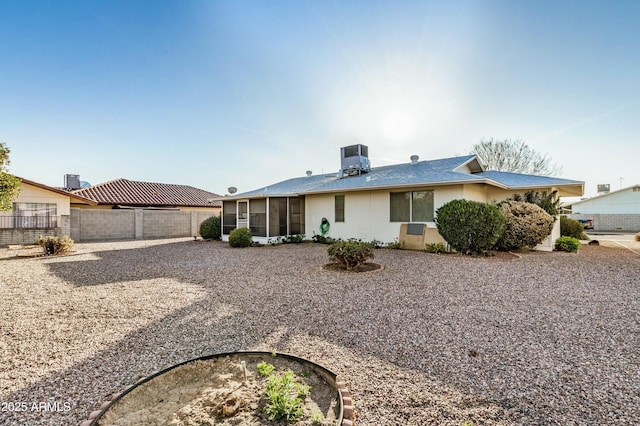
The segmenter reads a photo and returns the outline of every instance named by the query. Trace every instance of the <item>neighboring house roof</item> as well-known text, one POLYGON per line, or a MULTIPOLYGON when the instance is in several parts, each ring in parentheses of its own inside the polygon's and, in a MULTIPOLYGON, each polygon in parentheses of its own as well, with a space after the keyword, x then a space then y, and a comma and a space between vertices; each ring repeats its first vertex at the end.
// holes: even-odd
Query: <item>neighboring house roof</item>
POLYGON ((97 204, 95 201, 77 194, 72 193, 64 190, 48 186, 31 180, 16 176, 21 182, 33 186, 62 195, 69 197, 77 203, 93 205, 97 204))
POLYGON ((580 205, 580 204, 602 199, 606 197, 610 197, 612 196, 617 197, 620 193, 629 191, 630 190, 637 192, 640 191, 640 184, 636 184, 629 187, 622 188, 617 190, 602 194, 597 195, 592 197, 570 203, 570 206, 580 205))
POLYGON ((493 185, 501 188, 523 190, 544 187, 561 187, 565 192, 582 195, 584 182, 572 180, 494 171, 484 171, 474 155, 465 156, 371 168, 369 173, 353 176, 338 177, 336 173, 302 177, 290 179, 252 191, 234 195, 224 199, 255 198, 269 196, 290 196, 316 193, 365 190, 400 187, 422 186, 426 185, 433 186, 466 183, 477 183, 493 185))
POLYGON ((76 190, 72 193, 94 200, 99 204, 104 205, 149 206, 165 207, 172 206, 195 207, 221 207, 221 202, 215 201, 220 195, 185 185, 168 184, 134 181, 120 178, 115 180, 76 190))

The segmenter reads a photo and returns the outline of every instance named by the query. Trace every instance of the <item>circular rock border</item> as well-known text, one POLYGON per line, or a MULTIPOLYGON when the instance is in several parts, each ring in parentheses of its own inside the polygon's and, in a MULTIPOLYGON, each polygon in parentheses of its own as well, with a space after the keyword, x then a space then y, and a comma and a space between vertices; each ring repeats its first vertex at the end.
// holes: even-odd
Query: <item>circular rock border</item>
MULTIPOLYGON (((188 360, 174 365, 152 374, 147 377, 140 380, 122 392, 113 394, 110 399, 101 404, 97 410, 91 411, 87 419, 81 422, 79 426, 98 426, 101 416, 106 412, 109 407, 141 384, 145 383, 173 369, 192 362, 198 361, 202 361, 229 356, 272 356, 273 352, 261 351, 238 351, 208 355, 188 360)), ((337 424, 341 426, 353 426, 355 419, 354 406, 351 392, 348 389, 345 381, 339 379, 336 374, 325 368, 311 361, 285 353, 277 353, 277 356, 308 365, 327 380, 329 384, 334 386, 338 394, 339 415, 337 424)))

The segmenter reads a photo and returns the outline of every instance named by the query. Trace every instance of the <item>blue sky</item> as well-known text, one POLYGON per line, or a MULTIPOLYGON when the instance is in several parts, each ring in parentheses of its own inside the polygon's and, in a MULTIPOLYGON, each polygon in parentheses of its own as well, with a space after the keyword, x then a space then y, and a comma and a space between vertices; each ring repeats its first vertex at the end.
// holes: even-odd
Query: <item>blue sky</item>
POLYGON ((368 146, 372 166, 408 162, 412 153, 422 160, 464 155, 484 137, 522 139, 538 152, 547 153, 563 169, 559 177, 586 181, 586 195, 595 195, 597 184, 609 183, 613 189, 640 183, 640 3, 636 1, 350 1, 69 1, 0 0, 0 139, 12 149, 10 172, 51 186, 62 186, 64 173, 80 174, 81 179, 94 184, 118 178, 190 185, 222 194, 232 185, 244 192, 291 177, 338 171, 340 147, 360 142, 368 146))

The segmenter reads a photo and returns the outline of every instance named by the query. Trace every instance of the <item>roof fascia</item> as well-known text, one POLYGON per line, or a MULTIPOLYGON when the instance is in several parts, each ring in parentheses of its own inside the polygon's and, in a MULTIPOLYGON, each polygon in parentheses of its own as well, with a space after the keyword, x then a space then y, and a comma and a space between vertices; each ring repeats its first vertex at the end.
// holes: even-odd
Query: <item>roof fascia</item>
POLYGON ((20 181, 32 186, 38 187, 38 188, 52 192, 69 197, 71 199, 79 200, 83 203, 91 205, 97 205, 97 203, 93 200, 80 196, 74 194, 66 191, 51 187, 31 180, 16 176, 20 181))

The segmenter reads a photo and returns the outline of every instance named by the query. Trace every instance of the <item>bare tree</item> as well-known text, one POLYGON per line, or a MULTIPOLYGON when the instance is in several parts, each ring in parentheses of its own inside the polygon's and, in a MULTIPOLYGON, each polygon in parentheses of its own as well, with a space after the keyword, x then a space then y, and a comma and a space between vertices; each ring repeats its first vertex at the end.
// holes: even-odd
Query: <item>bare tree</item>
POLYGON ((0 212, 5 211, 10 211, 13 207, 13 200, 19 195, 20 187, 20 180, 14 176, 6 172, 6 167, 10 163, 9 158, 10 149, 2 142, 0 142, 0 212))
POLYGON ((528 146, 523 140, 513 140, 509 139, 499 140, 492 139, 483 139, 480 143, 476 144, 472 147, 471 153, 478 156, 482 164, 486 169, 545 176, 557 175, 561 172, 561 168, 555 164, 552 164, 551 159, 547 154, 541 154, 528 146))

